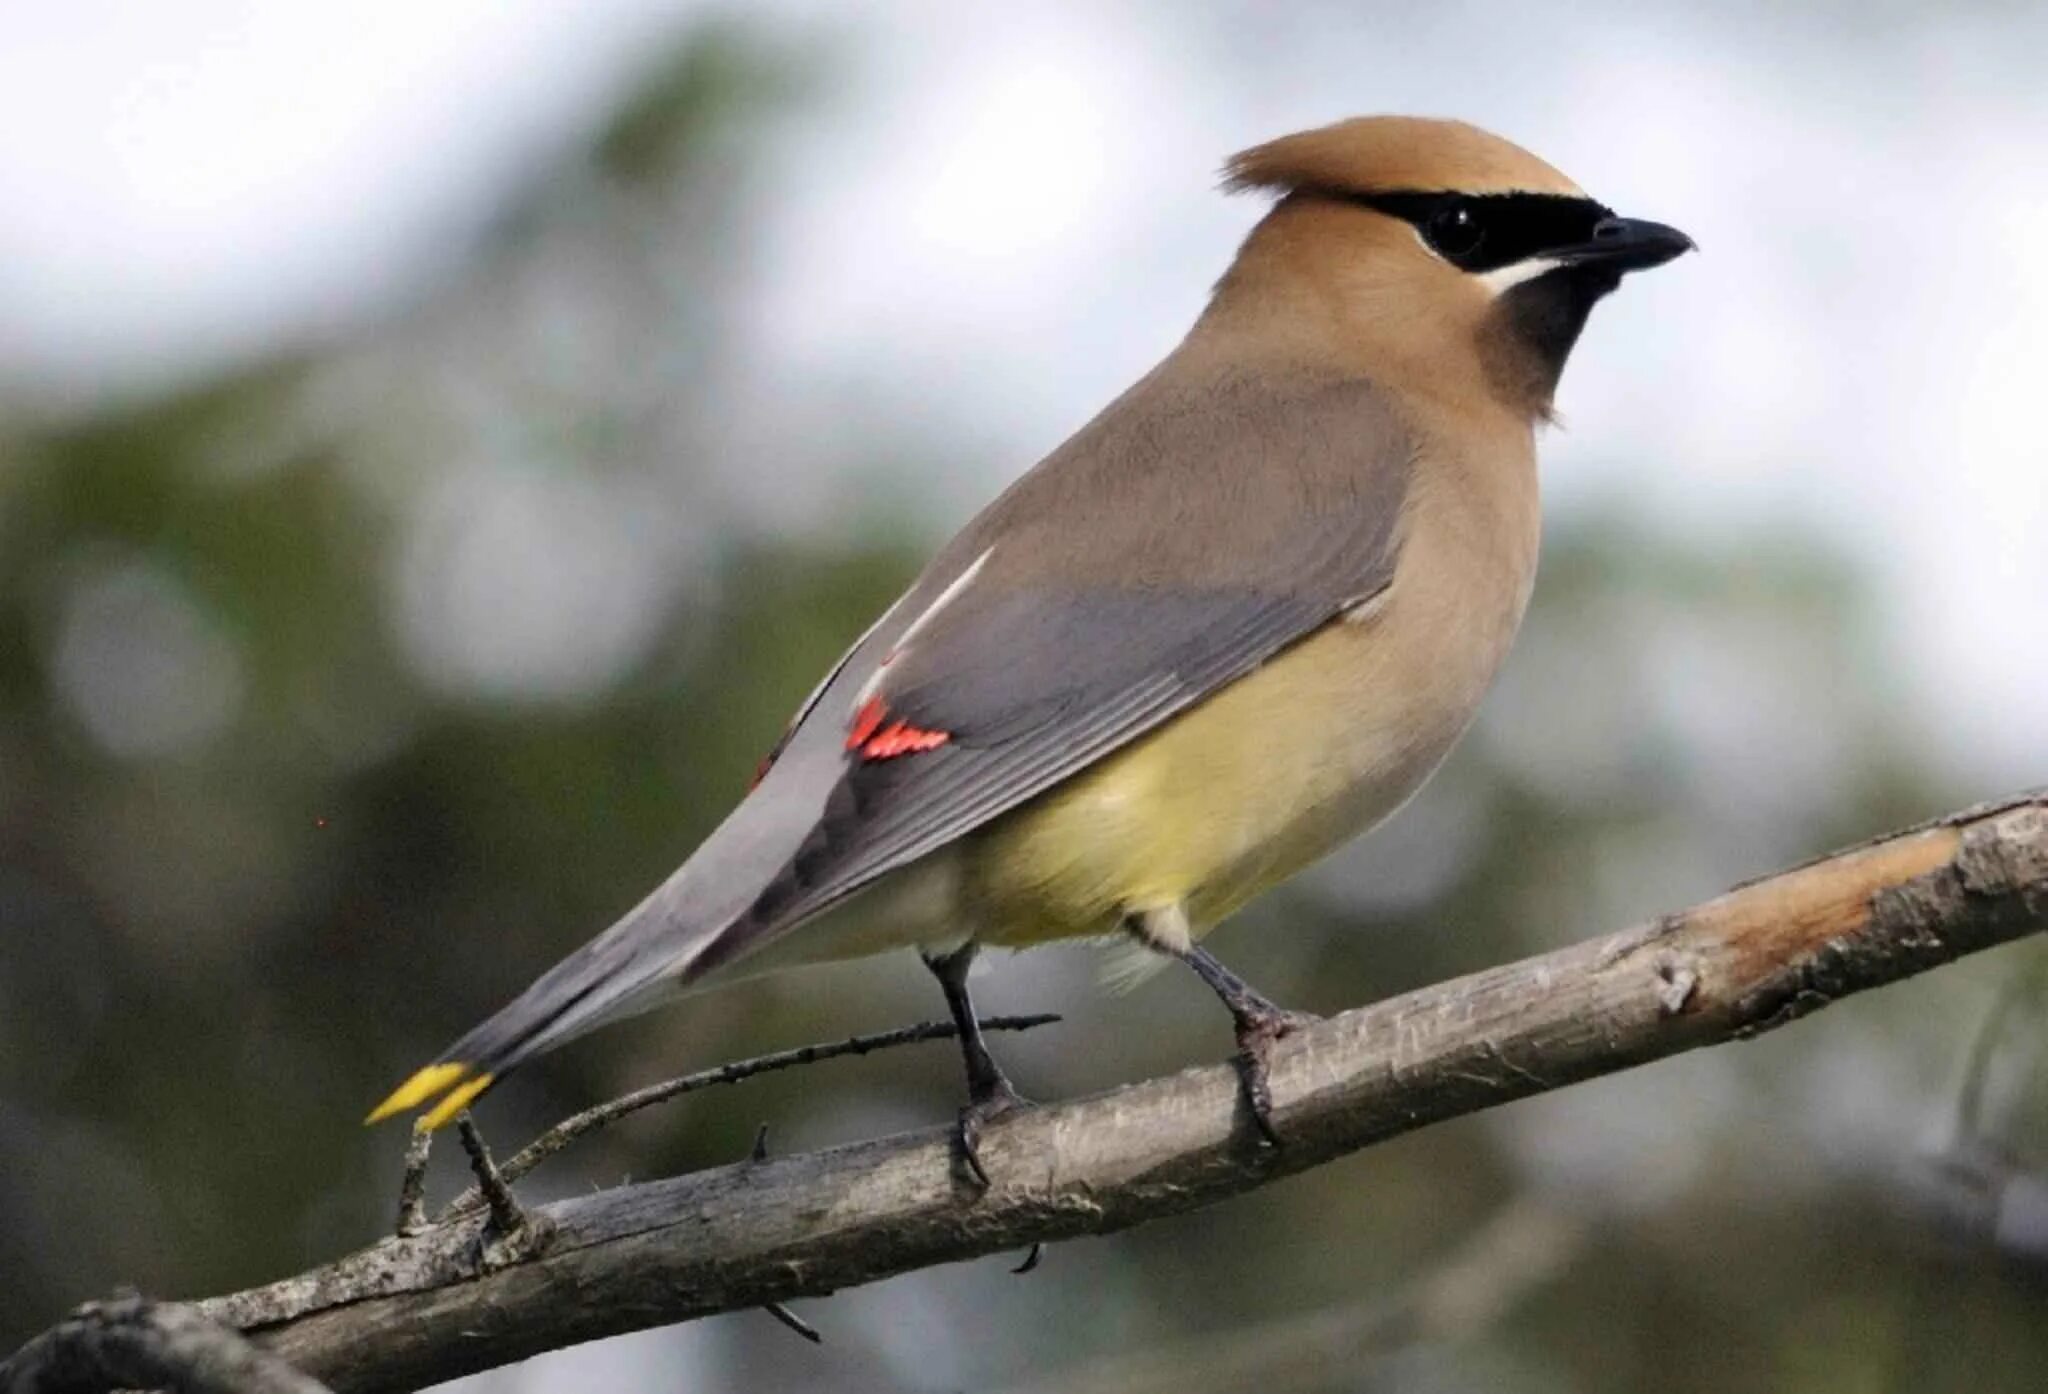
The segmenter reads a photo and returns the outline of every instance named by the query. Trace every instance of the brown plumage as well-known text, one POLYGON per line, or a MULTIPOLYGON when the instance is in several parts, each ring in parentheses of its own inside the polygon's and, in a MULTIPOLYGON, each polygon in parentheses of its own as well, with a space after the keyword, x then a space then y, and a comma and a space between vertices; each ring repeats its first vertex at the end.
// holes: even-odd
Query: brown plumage
POLYGON ((1321 190, 1342 195, 1402 191, 1452 191, 1471 194, 1526 192, 1583 197, 1583 191, 1566 176, 1521 147, 1463 121, 1400 116, 1355 118, 1278 138, 1234 155, 1225 165, 1225 188, 1235 192, 1258 189, 1284 191, 1321 190))
POLYGON ((1235 1016, 1256 1117, 1268 1127, 1262 1049, 1288 1019, 1197 947, 1199 936, 1250 897, 1388 815, 1420 785, 1466 726, 1509 645, 1531 590, 1540 528, 1533 435, 1588 311, 1628 271, 1662 263, 1691 245, 1670 228, 1618 219, 1528 152, 1464 123, 1373 117, 1286 137, 1236 156, 1227 183, 1277 194, 1180 347, 965 527, 807 700, 752 794, 664 886, 391 1097, 380 1115, 452 1090, 459 1104, 507 1069, 607 1018, 736 976, 911 944, 926 953, 962 1026, 973 1106, 963 1126, 966 1159, 977 1171, 972 1126, 1015 1100, 973 1028, 963 972, 976 947, 1118 933, 1195 967, 1235 1016))

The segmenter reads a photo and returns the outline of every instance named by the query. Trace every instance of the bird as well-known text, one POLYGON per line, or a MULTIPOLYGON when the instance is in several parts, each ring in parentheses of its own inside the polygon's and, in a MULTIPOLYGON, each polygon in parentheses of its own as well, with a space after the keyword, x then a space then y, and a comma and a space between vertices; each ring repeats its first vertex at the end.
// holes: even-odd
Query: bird
POLYGON ((968 522, 811 691, 730 815, 651 894, 395 1089, 368 1121, 423 1109, 417 1128, 441 1127, 514 1069, 607 1021, 759 973, 911 948, 936 977, 958 1032, 969 1095, 956 1126, 957 1156, 983 1187, 982 1129, 1025 1104, 988 1049, 968 991, 977 952, 1096 937, 1189 965, 1231 1013, 1245 1101, 1265 1145, 1278 1146, 1267 1064, 1274 1042, 1303 1024, 1219 962, 1200 940, 1247 901, 1387 818, 1420 788, 1466 729, 1510 646, 1532 592, 1541 529, 1535 441, 1591 309, 1630 273, 1663 265, 1695 246, 1673 226, 1619 216, 1527 149, 1461 120, 1370 115, 1293 133, 1236 154, 1224 165, 1224 189, 1270 199, 1184 338, 1159 363, 968 522))

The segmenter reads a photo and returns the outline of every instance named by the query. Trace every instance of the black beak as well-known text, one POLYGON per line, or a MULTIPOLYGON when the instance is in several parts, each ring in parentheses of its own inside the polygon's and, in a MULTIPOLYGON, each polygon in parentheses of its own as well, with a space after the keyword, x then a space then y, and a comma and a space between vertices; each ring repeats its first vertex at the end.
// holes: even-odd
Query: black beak
POLYGON ((1564 264, 1600 266, 1617 274, 1655 268, 1697 247, 1692 239, 1677 229, 1657 222, 1609 216, 1595 225, 1591 241, 1559 249, 1549 254, 1564 264))

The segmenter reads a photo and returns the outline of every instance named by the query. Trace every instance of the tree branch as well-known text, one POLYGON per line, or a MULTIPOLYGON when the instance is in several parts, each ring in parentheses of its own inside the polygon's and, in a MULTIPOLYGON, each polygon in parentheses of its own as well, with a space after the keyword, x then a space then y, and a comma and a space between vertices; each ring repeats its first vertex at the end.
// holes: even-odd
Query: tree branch
MULTIPOLYGON (((959 1033, 954 1023, 932 1021, 878 1033, 853 1036, 837 1042, 807 1045, 720 1065, 646 1087, 582 1111, 558 1123, 524 1147, 497 1171, 505 1185, 515 1183, 538 1165, 586 1135, 641 1110, 714 1085, 734 1084, 764 1073, 906 1045, 953 1038, 959 1033)), ((985 1032, 1025 1031, 1061 1021, 1056 1013, 983 1017, 979 1024, 985 1032)), ((443 1221, 461 1218, 484 1208, 486 1197, 475 1185, 458 1196, 441 1215, 443 1221)), ((756 1139, 756 1159, 765 1159, 765 1135, 756 1139)), ((415 1179, 410 1152, 406 1177, 409 1188, 415 1179)), ((401 1201, 401 1234, 407 1213, 403 1194, 401 1201)))
POLYGON ((995 1183, 984 1193, 958 1178, 943 1128, 629 1187, 540 1207, 523 1243, 502 1243, 475 1217, 393 1240, 283 1282, 206 1302, 202 1309, 343 1391, 405 1390, 592 1338, 847 1287, 926 1266, 1068 1237, 1109 1232, 1218 1201, 1416 1128, 1689 1049, 1750 1037, 1840 999, 2048 927, 2048 793, 1966 811, 1762 881, 1646 925, 1438 985, 1335 1017, 1283 1039, 1274 1055, 1271 1083, 1283 1149, 1259 1146, 1234 1069, 1215 1065, 1009 1116, 986 1129, 981 1154, 995 1183))

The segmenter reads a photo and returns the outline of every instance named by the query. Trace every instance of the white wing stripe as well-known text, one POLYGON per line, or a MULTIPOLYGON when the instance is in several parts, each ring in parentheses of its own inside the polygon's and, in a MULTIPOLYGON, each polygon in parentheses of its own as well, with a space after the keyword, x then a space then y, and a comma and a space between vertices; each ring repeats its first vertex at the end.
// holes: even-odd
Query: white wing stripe
POLYGON ((908 649, 915 637, 933 621, 941 611, 956 599, 975 578, 994 550, 987 548, 952 581, 945 587, 929 606, 909 623, 854 696, 850 710, 857 712, 875 695, 890 663, 908 649))

